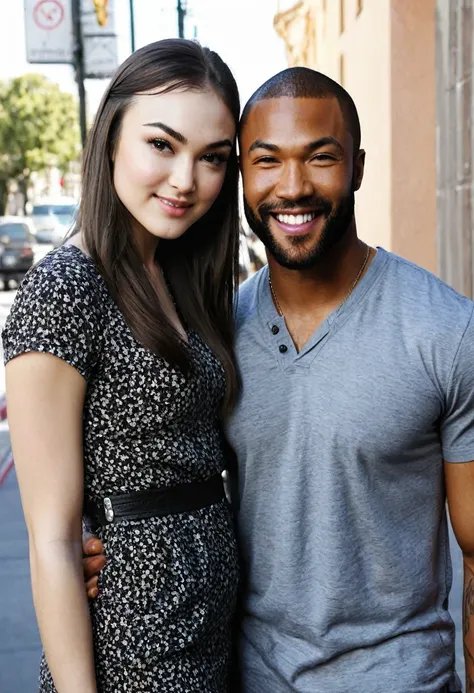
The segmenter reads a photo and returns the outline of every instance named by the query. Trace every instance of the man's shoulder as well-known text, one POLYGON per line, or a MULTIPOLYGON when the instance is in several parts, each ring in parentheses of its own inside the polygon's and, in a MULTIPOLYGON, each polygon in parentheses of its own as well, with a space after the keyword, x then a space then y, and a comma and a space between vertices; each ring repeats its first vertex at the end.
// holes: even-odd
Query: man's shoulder
POLYGON ((449 323, 452 319, 465 318, 467 322, 474 311, 474 302, 469 298, 461 294, 433 273, 426 269, 414 263, 391 252, 387 252, 389 263, 393 270, 390 274, 397 279, 394 289, 397 293, 397 297, 401 298, 410 303, 410 307, 414 308, 418 305, 419 311, 414 310, 413 314, 421 313, 436 316, 437 321, 441 321, 446 317, 449 323))
POLYGON ((254 313, 257 307, 258 301, 258 291, 263 273, 266 273, 266 265, 242 283, 239 288, 235 308, 235 314, 236 328, 239 329, 254 313))

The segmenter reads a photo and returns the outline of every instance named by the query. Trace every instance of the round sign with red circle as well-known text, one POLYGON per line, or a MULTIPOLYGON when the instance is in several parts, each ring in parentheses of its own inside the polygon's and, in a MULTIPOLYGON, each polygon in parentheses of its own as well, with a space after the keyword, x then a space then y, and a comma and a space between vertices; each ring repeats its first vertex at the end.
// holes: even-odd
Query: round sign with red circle
POLYGON ((64 10, 63 3, 58 0, 40 0, 34 8, 33 13, 34 21, 38 27, 44 30, 54 30, 60 25, 64 17, 64 10))

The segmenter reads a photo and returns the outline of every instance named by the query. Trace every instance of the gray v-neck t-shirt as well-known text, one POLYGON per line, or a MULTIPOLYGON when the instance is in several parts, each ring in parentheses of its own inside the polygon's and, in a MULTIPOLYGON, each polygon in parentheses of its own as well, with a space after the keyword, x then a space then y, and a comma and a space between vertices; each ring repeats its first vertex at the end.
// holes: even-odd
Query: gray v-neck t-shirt
POLYGON ((236 350, 244 384, 241 397, 227 431, 238 457, 240 494, 239 533, 247 580, 241 640, 242 693, 437 693, 447 684, 452 691, 461 690, 454 672, 454 626, 447 607, 451 578, 442 459, 455 464, 474 460, 474 304, 423 269, 379 248, 369 268, 345 304, 325 320, 298 354, 282 317, 278 316, 269 291, 267 266, 242 285, 238 302, 236 350))

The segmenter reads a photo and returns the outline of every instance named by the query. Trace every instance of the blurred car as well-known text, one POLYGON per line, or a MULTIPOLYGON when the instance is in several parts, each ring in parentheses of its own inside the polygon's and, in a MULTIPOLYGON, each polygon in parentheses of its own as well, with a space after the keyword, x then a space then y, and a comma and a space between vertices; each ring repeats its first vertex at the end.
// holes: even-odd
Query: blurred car
POLYGON ((14 280, 18 283, 22 280, 27 271, 31 268, 34 263, 34 247, 35 241, 34 228, 30 220, 24 217, 0 217, 0 279, 3 283, 3 289, 9 289, 9 280, 14 280))
POLYGON ((37 201, 32 208, 31 217, 35 226, 37 243, 42 244, 50 244, 56 247, 60 245, 67 233, 73 225, 77 209, 77 201, 73 198, 65 197, 61 197, 56 199, 46 198, 37 201))
POLYGON ((65 235, 65 230, 57 221, 53 215, 49 221, 50 222, 43 221, 44 227, 39 229, 35 227, 35 232, 36 242, 39 244, 48 244, 55 248, 61 244, 65 235))

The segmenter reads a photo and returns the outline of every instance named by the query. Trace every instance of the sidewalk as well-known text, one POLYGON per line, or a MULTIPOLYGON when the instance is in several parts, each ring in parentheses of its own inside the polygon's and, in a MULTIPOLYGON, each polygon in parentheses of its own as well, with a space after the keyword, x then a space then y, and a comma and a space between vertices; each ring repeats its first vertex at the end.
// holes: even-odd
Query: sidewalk
MULTIPOLYGON (((0 674, 0 693, 36 693, 41 649, 32 602, 28 558, 28 545, 26 528, 24 523, 15 471, 12 468, 0 490, 0 674)), ((8 452, 10 443, 6 423, 0 425, 0 460, 8 452)))

